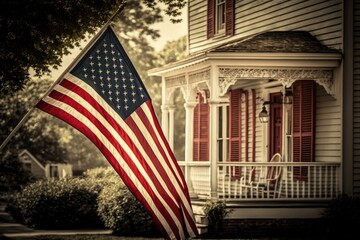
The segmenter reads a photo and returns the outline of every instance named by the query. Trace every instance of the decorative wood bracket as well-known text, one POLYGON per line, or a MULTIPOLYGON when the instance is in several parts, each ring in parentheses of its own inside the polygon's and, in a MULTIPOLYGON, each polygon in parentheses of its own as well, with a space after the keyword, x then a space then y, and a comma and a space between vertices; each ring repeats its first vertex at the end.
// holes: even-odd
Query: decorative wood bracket
POLYGON ((229 87, 235 84, 238 80, 245 79, 272 79, 277 80, 282 83, 283 87, 290 87, 295 81, 300 80, 312 80, 316 81, 319 85, 323 86, 327 93, 334 97, 333 80, 333 71, 329 69, 294 69, 254 68, 219 68, 219 79, 220 95, 223 96, 227 92, 229 87))

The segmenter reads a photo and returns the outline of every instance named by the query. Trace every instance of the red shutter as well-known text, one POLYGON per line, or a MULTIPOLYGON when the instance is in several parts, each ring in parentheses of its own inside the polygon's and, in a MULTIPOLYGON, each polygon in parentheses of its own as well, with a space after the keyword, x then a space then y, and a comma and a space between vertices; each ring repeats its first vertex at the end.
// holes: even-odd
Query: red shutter
POLYGON ((225 18, 226 16, 225 23, 225 31, 226 35, 234 35, 234 13, 235 9, 234 4, 234 0, 226 0, 226 7, 225 18))
MULTIPOLYGON (((294 83, 293 88, 293 162, 314 162, 314 157, 315 117, 315 86, 314 81, 310 81, 298 81, 294 83)), ((307 180, 307 167, 294 167, 294 178, 301 180, 307 180)))
POLYGON ((214 36, 215 32, 215 0, 208 0, 208 3, 207 8, 208 6, 207 13, 207 38, 210 38, 214 36))
MULTIPOLYGON (((242 110, 241 109, 241 103, 242 89, 237 89, 230 92, 230 101, 229 124, 230 128, 229 137, 229 161, 241 161, 241 129, 242 125, 241 114, 242 110)), ((241 176, 241 167, 234 167, 231 172, 232 179, 239 179, 241 176)))
POLYGON ((197 104, 194 109, 194 124, 193 155, 193 161, 209 161, 209 116, 210 110, 209 105, 207 101, 206 102, 202 94, 198 93, 197 98, 197 104))
POLYGON ((232 90, 230 93, 230 102, 229 123, 230 128, 229 137, 229 161, 240 161, 241 157, 241 93, 242 93, 240 89, 235 89, 237 90, 232 90))

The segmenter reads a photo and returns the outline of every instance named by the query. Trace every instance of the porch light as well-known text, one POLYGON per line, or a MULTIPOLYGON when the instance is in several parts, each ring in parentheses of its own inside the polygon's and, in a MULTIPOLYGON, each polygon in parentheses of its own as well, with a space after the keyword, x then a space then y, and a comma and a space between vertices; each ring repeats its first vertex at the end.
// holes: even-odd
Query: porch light
POLYGON ((261 123, 268 123, 269 120, 269 116, 267 111, 265 105, 278 104, 292 104, 293 98, 292 89, 290 88, 285 88, 285 91, 284 100, 280 102, 276 101, 277 102, 264 101, 263 104, 262 110, 259 114, 259 118, 261 123))
POLYGON ((265 106, 265 103, 262 108, 262 110, 259 114, 259 118, 261 123, 267 123, 269 119, 269 116, 265 106))

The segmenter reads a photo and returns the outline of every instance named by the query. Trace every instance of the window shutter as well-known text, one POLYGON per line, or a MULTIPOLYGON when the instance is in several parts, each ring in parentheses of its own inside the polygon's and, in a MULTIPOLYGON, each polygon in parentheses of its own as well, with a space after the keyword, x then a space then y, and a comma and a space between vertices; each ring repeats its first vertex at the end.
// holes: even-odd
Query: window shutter
MULTIPOLYGON (((230 101, 229 124, 230 128, 229 135, 229 161, 241 161, 241 128, 242 124, 241 117, 241 103, 242 89, 237 89, 230 92, 230 101)), ((231 174, 232 180, 241 178, 241 167, 234 167, 231 170, 231 174)))
POLYGON ((215 32, 215 0, 208 0, 208 3, 207 8, 208 6, 207 13, 207 38, 210 38, 214 36, 215 32))
POLYGON ((197 104, 194 109, 194 124, 193 155, 193 161, 209 161, 209 117, 210 109, 208 103, 201 93, 198 93, 197 98, 197 104))
MULTIPOLYGON (((293 86, 293 154, 293 162, 314 162, 314 155, 315 115, 315 86, 314 81, 304 80, 302 81, 296 81, 293 86)), ((294 178, 301 180, 307 180, 307 167, 294 167, 294 178)))
POLYGON ((226 7, 225 18, 226 16, 225 25, 225 31, 226 35, 234 35, 234 20, 235 22, 234 15, 235 8, 234 5, 234 0, 226 0, 226 7))
POLYGON ((241 92, 240 88, 235 90, 230 91, 230 102, 229 123, 230 128, 229 137, 229 161, 240 161, 241 155, 241 100, 241 92))

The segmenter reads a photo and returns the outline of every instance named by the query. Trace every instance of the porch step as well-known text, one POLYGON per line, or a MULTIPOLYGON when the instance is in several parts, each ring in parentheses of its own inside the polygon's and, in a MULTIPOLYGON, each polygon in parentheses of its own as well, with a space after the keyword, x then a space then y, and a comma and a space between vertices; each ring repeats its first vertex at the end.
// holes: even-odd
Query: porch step
POLYGON ((203 215, 196 215, 194 216, 195 218, 195 222, 198 224, 206 225, 207 227, 208 223, 208 219, 203 215))
POLYGON ((203 209, 204 203, 202 202, 198 203, 196 202, 192 202, 192 206, 193 212, 195 215, 204 215, 204 211, 203 209))
POLYGON ((202 224, 196 224, 197 229, 199 234, 201 235, 207 232, 208 230, 208 225, 202 224))
POLYGON ((203 208, 205 203, 205 201, 201 200, 192 200, 192 207, 196 224, 198 232, 200 235, 205 233, 208 232, 208 221, 206 217, 205 216, 203 208))

